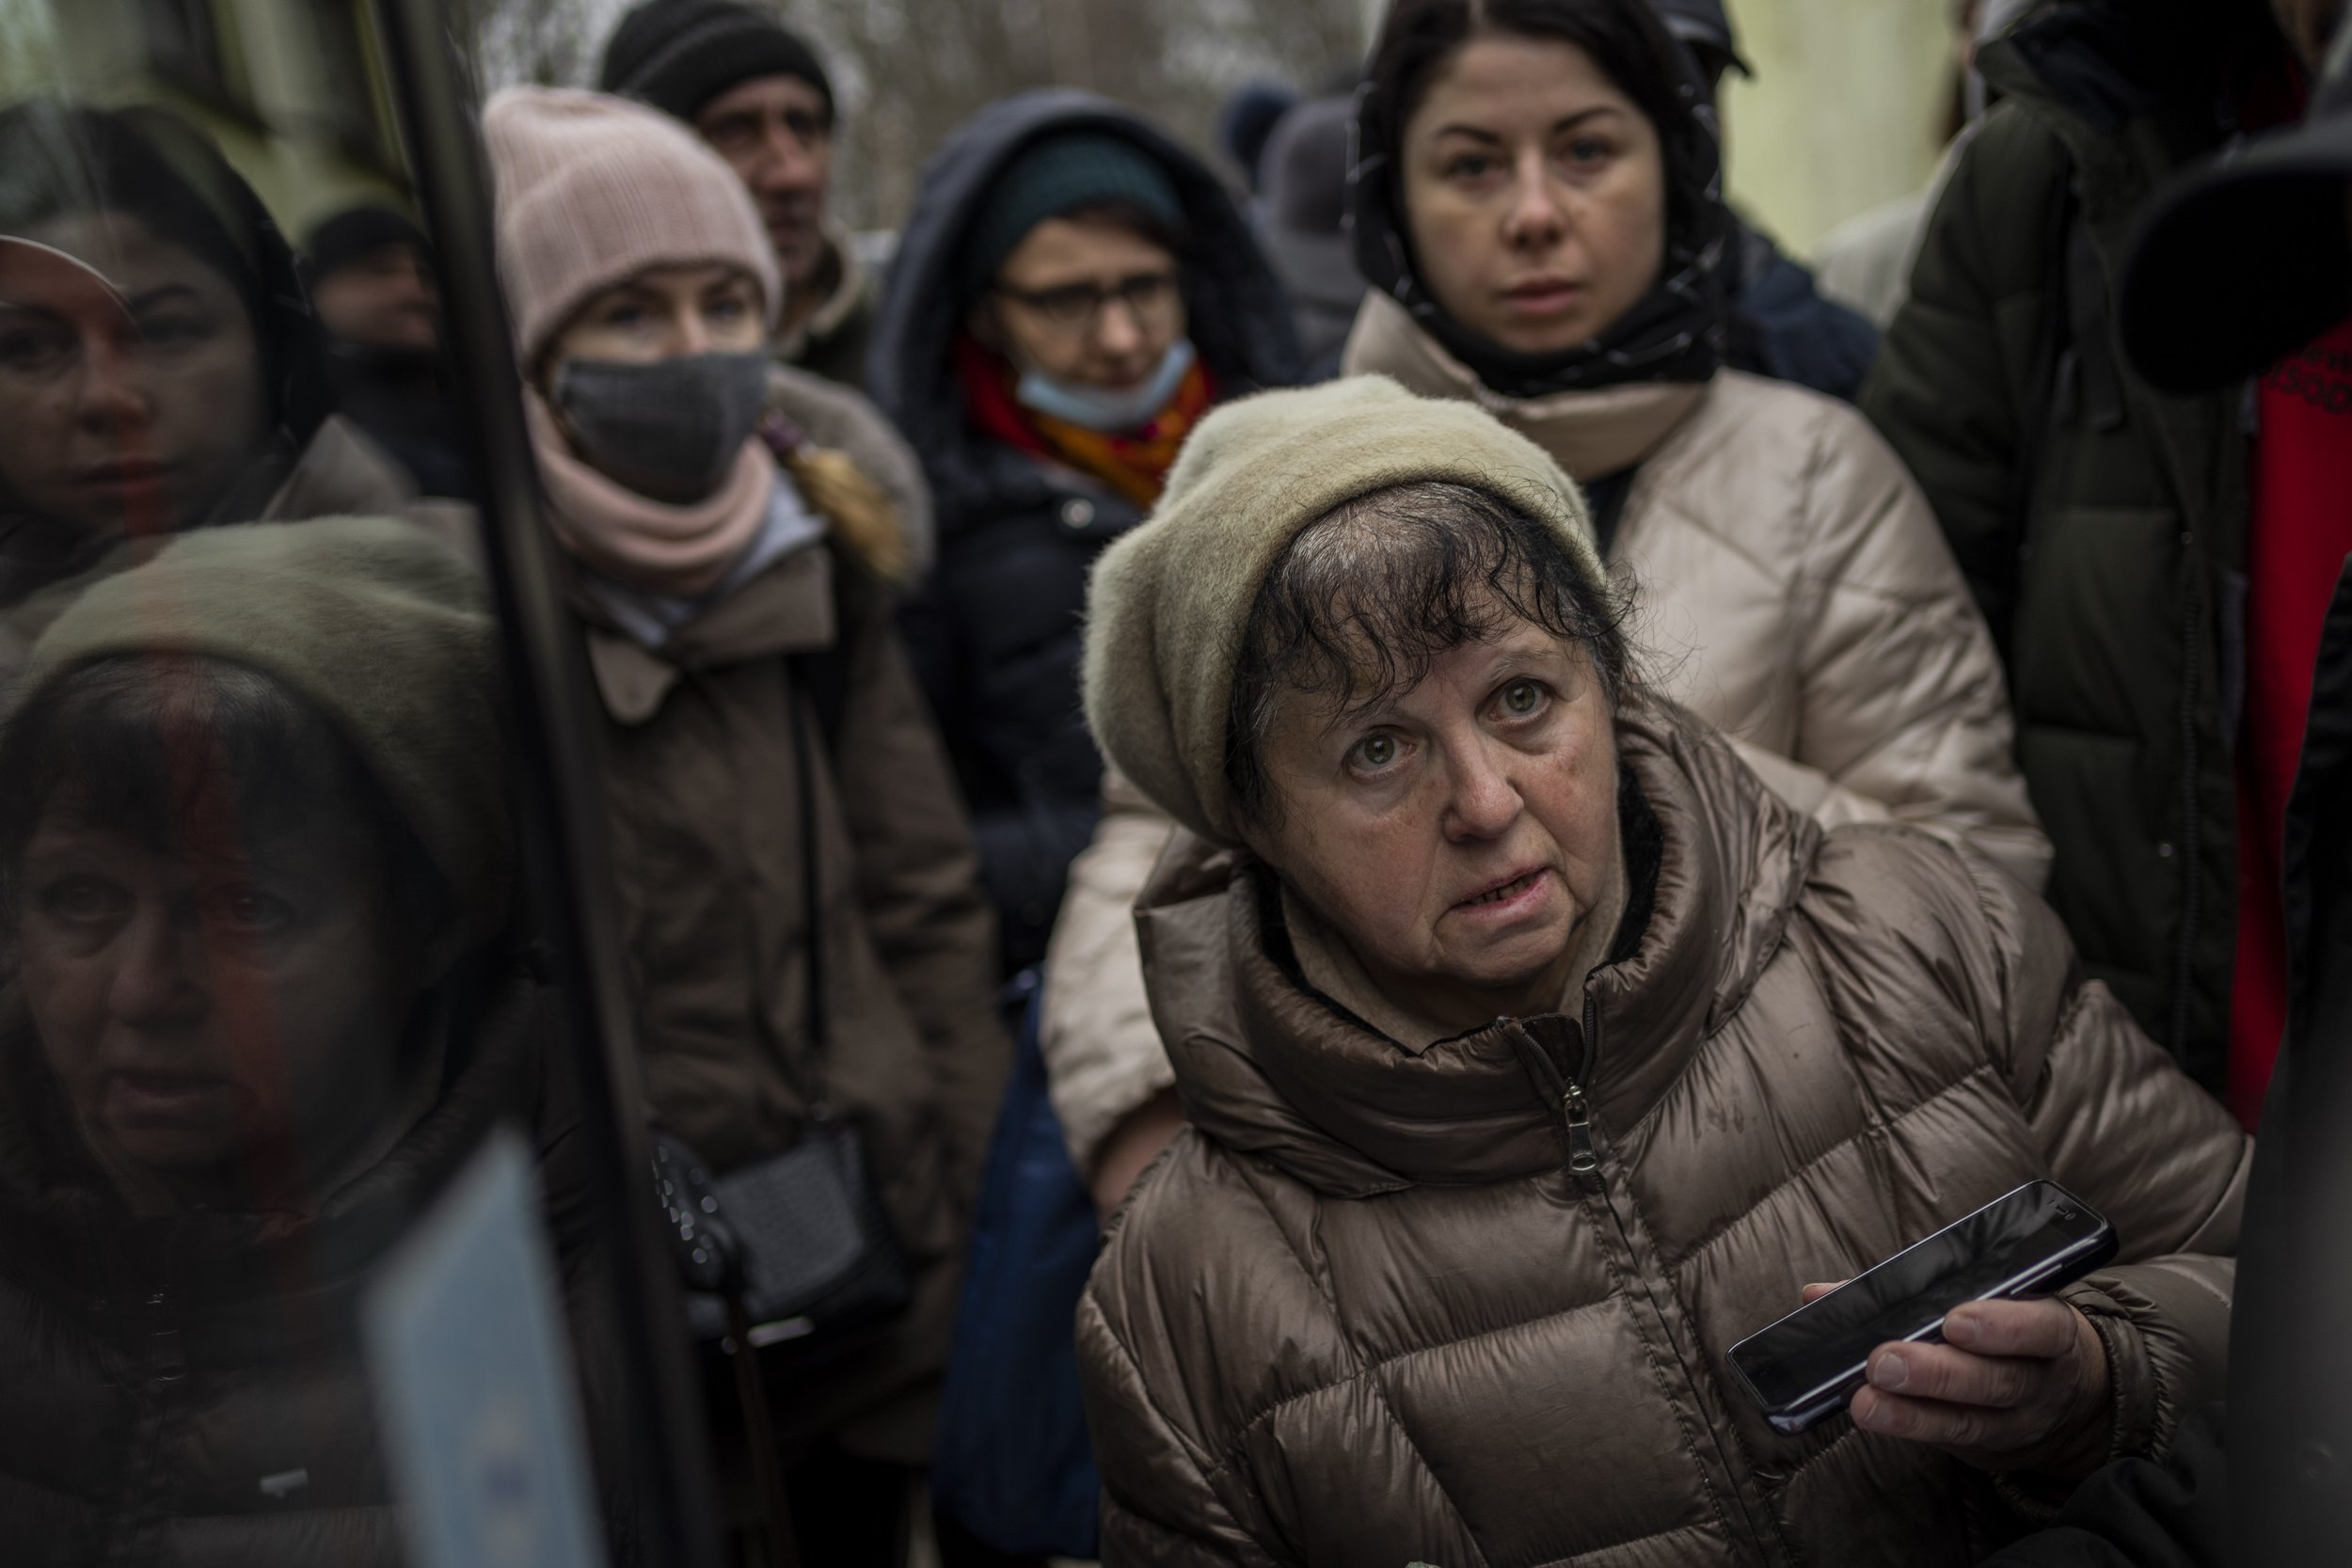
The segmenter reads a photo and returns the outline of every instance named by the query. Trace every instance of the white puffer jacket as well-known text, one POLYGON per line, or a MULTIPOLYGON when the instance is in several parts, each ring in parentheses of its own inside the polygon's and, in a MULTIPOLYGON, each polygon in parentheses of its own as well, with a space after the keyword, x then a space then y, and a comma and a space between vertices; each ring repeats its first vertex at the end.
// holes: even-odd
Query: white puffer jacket
MULTIPOLYGON (((1345 372, 1388 374, 1419 394, 1471 400, 1547 450, 1573 478, 1587 482, 1639 464, 1609 554, 1636 608, 1630 630, 1648 684, 1721 730, 1778 796, 1824 823, 1901 821, 1974 850, 2038 892, 2050 860, 2012 755, 2012 724, 1998 655, 1923 497, 1894 453, 1851 407, 1799 388, 1725 370, 1705 384, 1641 384, 1522 402, 1493 395, 1384 295, 1368 295, 1344 355, 1345 372)), ((1174 1080, 1147 1011, 1130 909, 1168 836, 1169 821, 1114 777, 1093 847, 1075 863, 1049 957, 1042 1043, 1057 1113, 1081 1171, 1120 1119, 1174 1080)))

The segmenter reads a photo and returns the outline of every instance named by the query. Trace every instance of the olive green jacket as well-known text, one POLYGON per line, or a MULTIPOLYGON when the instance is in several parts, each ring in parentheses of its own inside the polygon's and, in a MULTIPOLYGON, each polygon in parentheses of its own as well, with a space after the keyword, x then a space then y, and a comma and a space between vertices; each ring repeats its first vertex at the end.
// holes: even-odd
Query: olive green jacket
POLYGON ((2055 858, 2045 895, 2068 927, 2086 966, 2208 1088, 2222 1081, 2235 934, 2236 824, 2231 752, 2240 689, 2247 448, 2235 393, 2183 400, 2159 395, 2132 374, 2116 342, 2111 304, 2122 257, 2150 192, 2216 140, 2210 99, 2152 90, 2117 66, 2118 12, 2078 3, 1984 51, 1980 69, 2005 97, 1975 130, 1929 223, 1904 305, 1886 334, 1862 405, 1923 486, 2003 652, 2016 721, 2018 759, 2055 858))

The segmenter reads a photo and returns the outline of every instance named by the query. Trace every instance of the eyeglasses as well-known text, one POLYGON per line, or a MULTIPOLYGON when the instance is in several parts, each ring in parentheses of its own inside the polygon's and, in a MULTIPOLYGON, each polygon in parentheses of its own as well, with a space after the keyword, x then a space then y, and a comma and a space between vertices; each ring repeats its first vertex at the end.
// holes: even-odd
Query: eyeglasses
POLYGON ((1144 331, 1155 331, 1170 325, 1179 300, 1179 277, 1173 270, 1132 275, 1107 287, 1091 282, 1077 282, 1032 292, 997 284, 994 292, 1035 312, 1057 329, 1069 332, 1093 329, 1106 305, 1115 299, 1125 307, 1144 331))

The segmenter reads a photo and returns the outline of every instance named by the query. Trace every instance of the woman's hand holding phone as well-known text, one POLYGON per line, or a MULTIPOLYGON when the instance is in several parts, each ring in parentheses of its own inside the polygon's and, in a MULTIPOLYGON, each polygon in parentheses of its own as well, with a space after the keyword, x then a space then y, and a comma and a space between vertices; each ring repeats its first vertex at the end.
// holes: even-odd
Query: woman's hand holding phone
MULTIPOLYGON (((2111 1441, 2111 1399, 2106 1349, 2087 1317, 2058 1298, 1973 1301, 1953 1309, 1944 1322, 1945 1343, 1888 1343, 1870 1353, 1867 1383, 1849 1402, 1855 1425, 1882 1435, 1931 1444, 1988 1471, 2032 1471, 2058 1480, 2079 1480, 2106 1461, 2111 1441)), ((1816 1283, 1803 1289, 1807 1304, 1836 1287, 1816 1283)))

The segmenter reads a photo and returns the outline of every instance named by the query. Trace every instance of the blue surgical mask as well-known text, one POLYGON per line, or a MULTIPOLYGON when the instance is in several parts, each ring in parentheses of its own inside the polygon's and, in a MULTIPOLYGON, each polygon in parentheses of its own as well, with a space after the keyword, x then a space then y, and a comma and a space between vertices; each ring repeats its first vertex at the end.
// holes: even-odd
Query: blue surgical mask
POLYGON ((1188 339, 1179 339, 1172 344, 1152 374, 1130 389, 1114 391, 1058 380, 1034 369, 1023 372, 1015 389, 1016 400, 1030 410, 1102 434, 1124 434, 1147 425, 1169 404, 1195 362, 1196 351, 1188 339))

